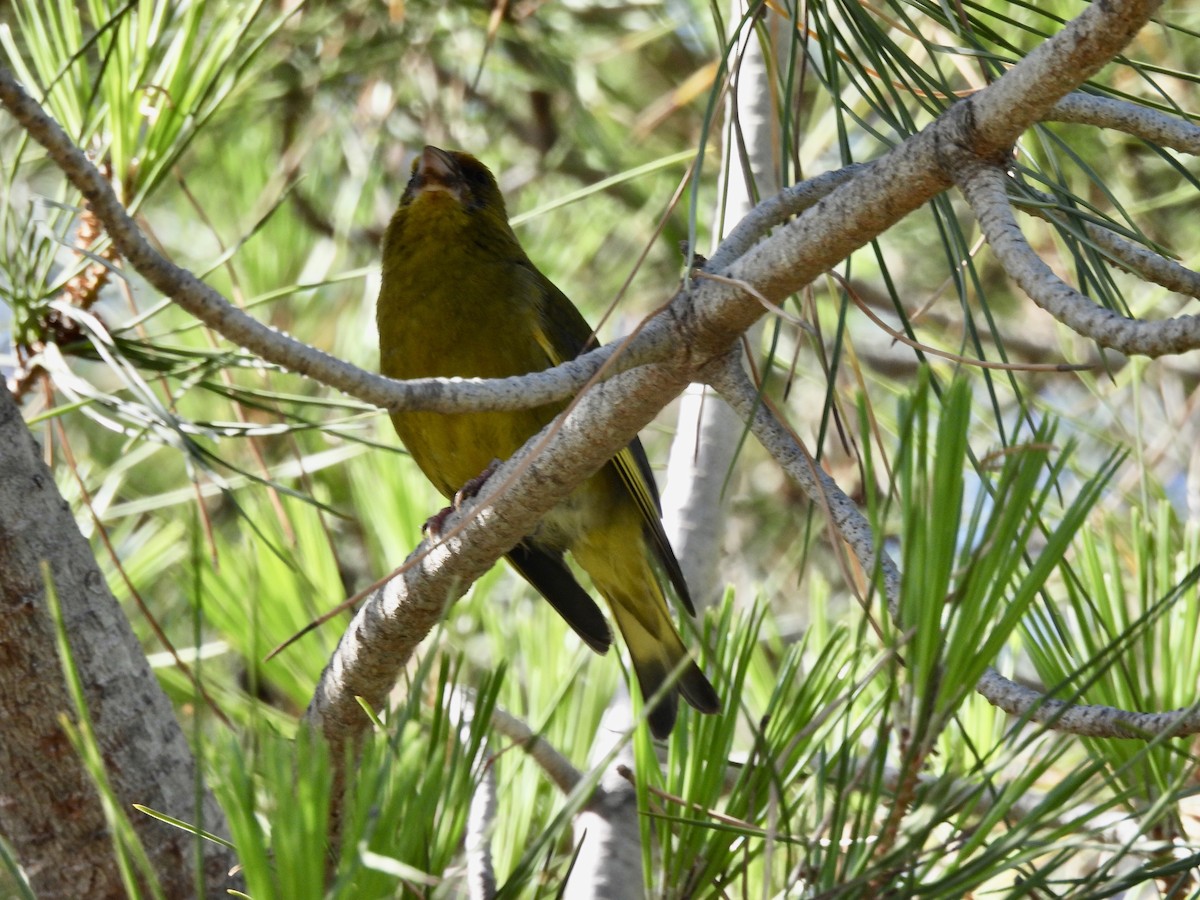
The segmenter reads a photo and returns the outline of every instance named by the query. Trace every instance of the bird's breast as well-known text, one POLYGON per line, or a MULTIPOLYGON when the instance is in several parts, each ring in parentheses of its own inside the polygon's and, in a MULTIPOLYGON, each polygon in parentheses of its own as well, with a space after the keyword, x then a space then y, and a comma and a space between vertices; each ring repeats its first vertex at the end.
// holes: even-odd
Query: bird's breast
MULTIPOLYGON (((512 265, 490 265, 447 249, 436 266, 427 254, 410 264, 394 265, 386 272, 378 309, 382 373, 392 378, 449 377, 492 378, 519 375, 546 368, 550 362, 539 343, 533 298, 512 265)), ((561 410, 561 403, 545 407, 515 411, 448 414, 429 412, 402 412, 391 415, 397 433, 419 466, 444 495, 449 496, 496 459, 507 459, 561 410)))

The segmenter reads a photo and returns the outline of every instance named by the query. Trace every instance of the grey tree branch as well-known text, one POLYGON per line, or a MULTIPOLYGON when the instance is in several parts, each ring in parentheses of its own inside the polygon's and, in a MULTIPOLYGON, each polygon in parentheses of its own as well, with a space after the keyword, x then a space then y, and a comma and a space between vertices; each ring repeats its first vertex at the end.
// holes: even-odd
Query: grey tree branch
POLYGON ((877 550, 870 525, 857 506, 817 464, 798 439, 767 407, 736 356, 732 355, 713 365, 707 373, 709 382, 749 427, 759 442, 818 508, 826 510, 832 525, 839 537, 846 542, 868 578, 872 578, 878 567, 889 610, 896 618, 900 579, 900 571, 888 554, 877 550))
POLYGON ((1188 351, 1200 347, 1200 317, 1187 315, 1156 321, 1143 321, 1129 318, 1100 306, 1060 279, 1028 244, 1014 218, 1006 188, 1006 175, 998 166, 974 162, 963 168, 959 177, 960 187, 979 221, 986 240, 1006 271, 1035 303, 1080 335, 1128 355, 1158 356, 1188 351))
POLYGON ((504 710, 494 708, 490 722, 495 731, 520 745, 523 752, 530 756, 555 784, 564 795, 569 795, 577 786, 584 776, 571 763, 568 759, 538 734, 532 731, 527 724, 504 710))
POLYGON ((1154 251, 1126 239, 1112 231, 1086 222, 1085 230, 1089 238, 1113 258, 1118 264, 1146 280, 1157 284, 1169 290, 1195 298, 1200 298, 1200 274, 1154 251))
POLYGON ((989 669, 976 685, 976 690, 992 704, 1015 716, 1027 717, 1030 721, 1046 725, 1056 731, 1095 737, 1149 739, 1166 734, 1177 736, 1200 733, 1200 706, 1153 713, 1132 711, 1097 705, 1072 704, 1047 698, 1042 693, 1016 683, 989 669))
POLYGON ((789 218, 804 212, 836 189, 867 170, 871 163, 860 163, 822 174, 785 188, 776 194, 761 201, 742 218, 722 240, 707 264, 707 268, 713 271, 721 271, 744 254, 771 229, 782 224, 789 218))
MULTIPOLYGON (((1085 220, 1078 223, 1084 236, 1108 255, 1113 263, 1169 290, 1200 299, 1200 274, 1149 248, 1129 240, 1110 229, 1085 220)), ((1042 205, 1022 205, 1018 198, 1010 198, 1012 202, 1027 213, 1064 228, 1073 227, 1061 215, 1055 198, 1051 195, 1038 192, 1034 195, 1042 205)))
POLYGON ((1088 125, 1121 131, 1152 143, 1194 155, 1200 155, 1200 127, 1177 117, 1126 101, 1079 92, 1075 92, 1064 97, 1052 106, 1046 120, 1088 125))

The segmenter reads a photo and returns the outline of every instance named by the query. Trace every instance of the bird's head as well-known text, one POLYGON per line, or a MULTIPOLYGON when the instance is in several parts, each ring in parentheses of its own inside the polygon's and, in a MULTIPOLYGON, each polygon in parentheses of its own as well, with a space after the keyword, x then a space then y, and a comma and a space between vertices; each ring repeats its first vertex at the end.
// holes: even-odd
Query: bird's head
POLYGON ((477 158, 462 152, 448 151, 427 145, 413 163, 411 177, 401 199, 401 208, 431 204, 453 203, 469 214, 483 213, 498 216, 506 223, 507 215, 502 195, 492 173, 477 158))

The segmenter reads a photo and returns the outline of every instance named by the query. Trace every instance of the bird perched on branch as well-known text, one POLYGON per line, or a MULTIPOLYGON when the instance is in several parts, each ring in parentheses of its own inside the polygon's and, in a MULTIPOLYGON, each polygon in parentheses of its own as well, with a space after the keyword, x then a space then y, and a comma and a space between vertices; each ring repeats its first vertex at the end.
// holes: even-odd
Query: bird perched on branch
MULTIPOLYGON (((491 172, 471 155, 426 147, 414 163, 412 176, 384 237, 382 282, 377 309, 382 373, 397 379, 440 376, 505 377, 543 370, 578 356, 592 332, 574 304, 530 262, 509 225, 503 197, 491 172)), ((508 556, 509 561, 551 604, 590 647, 603 654, 612 641, 607 623, 592 597, 579 585, 563 558, 568 551, 606 599, 627 646, 644 696, 650 698, 678 666, 683 666, 675 688, 697 711, 719 712, 720 701, 705 675, 690 658, 670 615, 663 583, 668 580, 688 612, 695 614, 682 573, 662 527, 658 495, 645 452, 636 439, 553 510, 508 556)), ((426 476, 448 499, 487 472, 496 459, 507 459, 565 408, 562 402, 524 410, 468 413, 396 412, 390 417, 400 438, 426 476)), ((674 691, 648 714, 653 735, 664 738, 674 726, 677 705, 674 691)))

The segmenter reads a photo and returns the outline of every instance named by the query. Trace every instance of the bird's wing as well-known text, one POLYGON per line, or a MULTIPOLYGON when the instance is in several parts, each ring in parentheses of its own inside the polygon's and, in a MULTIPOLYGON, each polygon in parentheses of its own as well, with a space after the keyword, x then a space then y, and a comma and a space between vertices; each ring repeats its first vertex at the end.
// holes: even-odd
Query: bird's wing
POLYGON ((635 500, 641 513, 645 529, 652 542, 658 558, 674 587, 679 600, 690 615, 695 616, 695 610, 680 566, 663 528, 661 517, 661 506, 657 488, 651 468, 640 439, 635 438, 628 446, 617 454, 612 461, 626 487, 635 500))
MULTIPOLYGON (((612 460, 621 480, 640 511, 646 534, 650 539, 657 557, 675 589, 678 598, 690 615, 695 615, 695 610, 681 569, 662 526, 660 502, 654 477, 647 457, 639 439, 635 438, 628 446, 620 451, 612 460)), ((579 356, 594 334, 583 316, 563 293, 529 263, 529 268, 538 279, 540 304, 538 309, 537 338, 552 366, 579 356)))

